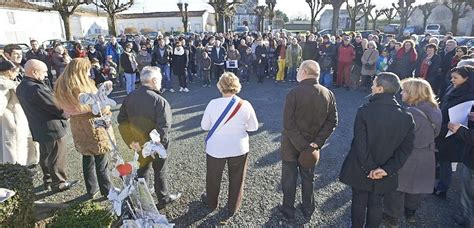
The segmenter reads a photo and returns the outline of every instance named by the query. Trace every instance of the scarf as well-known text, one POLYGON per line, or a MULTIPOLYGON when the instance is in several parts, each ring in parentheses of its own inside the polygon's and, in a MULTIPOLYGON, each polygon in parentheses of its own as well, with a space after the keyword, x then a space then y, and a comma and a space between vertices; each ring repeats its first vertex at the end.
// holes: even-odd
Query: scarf
MULTIPOLYGON (((410 48, 412 49, 409 52, 410 59, 408 60, 412 63, 416 62, 417 58, 417 54, 414 48, 410 48)), ((405 54, 405 48, 403 47, 401 48, 400 48, 396 54, 396 58, 398 59, 402 59, 404 54, 405 54)))
POLYGON ((431 64, 431 58, 433 57, 428 58, 427 56, 423 61, 420 68, 420 77, 424 78, 422 79, 427 79, 429 67, 431 64))
POLYGON ((178 56, 184 55, 185 50, 183 49, 185 48, 181 48, 179 51, 176 47, 174 50, 174 55, 180 55, 178 56))

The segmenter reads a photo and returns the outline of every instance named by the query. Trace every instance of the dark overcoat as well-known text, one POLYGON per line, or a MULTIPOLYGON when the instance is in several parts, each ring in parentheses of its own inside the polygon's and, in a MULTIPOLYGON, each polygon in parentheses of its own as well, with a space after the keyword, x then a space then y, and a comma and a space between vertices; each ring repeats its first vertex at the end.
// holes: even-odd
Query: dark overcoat
POLYGON ((398 185, 398 177, 397 172, 403 165, 412 151, 414 146, 414 124, 412 116, 396 102, 393 94, 383 94, 377 94, 371 97, 369 102, 358 109, 354 125, 354 134, 350 150, 342 166, 340 174, 340 181, 356 189, 381 194, 396 190, 398 185), (386 171, 388 175, 379 180, 372 180, 367 177, 371 171, 379 167, 386 171))

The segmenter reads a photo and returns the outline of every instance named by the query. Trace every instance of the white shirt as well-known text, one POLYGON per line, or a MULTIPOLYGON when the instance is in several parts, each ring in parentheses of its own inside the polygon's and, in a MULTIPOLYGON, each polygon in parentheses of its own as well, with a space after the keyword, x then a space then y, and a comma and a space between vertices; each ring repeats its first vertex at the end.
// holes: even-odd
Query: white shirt
MULTIPOLYGON (((254 110, 251 104, 247 101, 243 101, 243 103, 239 110, 232 119, 224 125, 224 123, 232 113, 241 98, 235 96, 237 99, 214 133, 208 141, 206 145, 206 153, 215 158, 221 158, 241 156, 249 152, 249 137, 246 131, 256 131, 258 128, 258 121, 254 110)), ((205 110, 201 124, 202 130, 209 131, 228 105, 232 97, 222 97, 210 101, 205 110)))

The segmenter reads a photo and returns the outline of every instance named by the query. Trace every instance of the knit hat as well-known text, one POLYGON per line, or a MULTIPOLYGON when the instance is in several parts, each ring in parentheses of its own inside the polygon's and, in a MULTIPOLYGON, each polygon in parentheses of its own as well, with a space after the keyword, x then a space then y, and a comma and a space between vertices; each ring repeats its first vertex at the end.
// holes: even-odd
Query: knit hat
POLYGON ((7 71, 12 69, 16 67, 12 62, 5 59, 0 59, 0 72, 7 71))

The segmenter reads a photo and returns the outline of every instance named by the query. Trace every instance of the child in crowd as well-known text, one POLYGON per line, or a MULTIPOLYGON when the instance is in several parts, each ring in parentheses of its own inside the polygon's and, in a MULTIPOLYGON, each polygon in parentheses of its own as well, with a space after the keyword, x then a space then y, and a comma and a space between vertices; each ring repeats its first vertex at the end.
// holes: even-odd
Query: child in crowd
POLYGON ((202 71, 200 74, 202 75, 203 85, 202 87, 211 87, 210 82, 210 73, 212 62, 212 61, 207 52, 203 50, 202 55, 202 64, 200 68, 202 71))
POLYGON ((110 55, 108 55, 104 64, 103 69, 104 75, 105 75, 107 80, 111 80, 114 84, 115 85, 117 74, 117 69, 118 65, 113 61, 113 57, 110 55))
MULTIPOLYGON (((231 44, 230 46, 229 44, 229 49, 227 53, 227 60, 230 61, 237 61, 237 65, 241 58, 241 56, 238 50, 237 50, 233 44, 231 44)), ((233 72, 236 76, 240 75, 238 73, 238 66, 235 66, 235 68, 228 68, 228 71, 233 72)))
POLYGON ((251 68, 254 64, 255 59, 253 54, 252 53, 252 49, 253 48, 249 47, 246 49, 246 53, 241 57, 241 65, 240 63, 241 69, 241 79, 242 83, 246 82, 248 84, 250 80, 249 79, 250 74, 251 72, 251 68))
POLYGON ((91 61, 91 77, 95 82, 96 86, 106 81, 106 80, 103 74, 102 68, 97 58, 92 58, 91 61))
POLYGON ((384 49, 382 52, 382 53, 377 60, 376 65, 376 74, 387 71, 389 58, 389 53, 387 49, 384 49))

